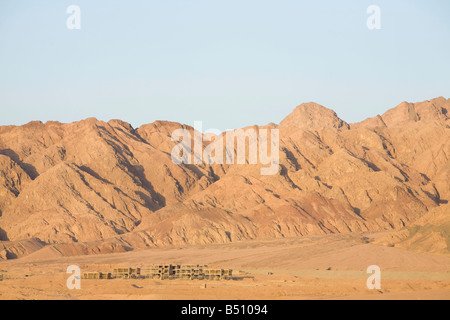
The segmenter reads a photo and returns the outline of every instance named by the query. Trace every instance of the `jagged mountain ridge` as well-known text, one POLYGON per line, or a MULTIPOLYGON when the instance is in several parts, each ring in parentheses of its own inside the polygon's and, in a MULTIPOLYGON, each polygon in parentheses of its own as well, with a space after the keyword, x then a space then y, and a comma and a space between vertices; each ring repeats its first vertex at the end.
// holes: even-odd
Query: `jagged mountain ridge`
MULTIPOLYGON (((12 126, 0 127, 0 239, 4 248, 0 258, 25 255, 42 245, 69 254, 105 253, 156 246, 230 242, 246 239, 286 237, 343 232, 387 230, 409 226, 450 199, 450 121, 449 116, 450 100, 439 98, 415 104, 403 103, 381 115, 356 124, 349 124, 339 118, 334 111, 314 103, 302 104, 278 125, 271 124, 266 127, 280 129, 280 170, 275 176, 260 176, 260 165, 173 164, 170 153, 176 143, 171 140, 173 130, 184 128, 194 132, 193 127, 160 120, 136 129, 127 123, 117 120, 103 122, 92 118, 70 124, 33 122, 19 127, 12 126), (24 241, 37 241, 27 250, 12 250, 24 241)), ((243 130, 266 128, 253 126, 243 130)))

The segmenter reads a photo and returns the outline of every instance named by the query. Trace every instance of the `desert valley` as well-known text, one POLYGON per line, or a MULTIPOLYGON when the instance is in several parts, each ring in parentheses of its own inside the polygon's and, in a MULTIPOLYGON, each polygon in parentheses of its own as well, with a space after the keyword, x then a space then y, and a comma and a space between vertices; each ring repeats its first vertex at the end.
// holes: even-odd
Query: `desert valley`
MULTIPOLYGON (((414 103, 404 102, 382 114, 358 123, 346 123, 332 110, 315 103, 303 103, 278 124, 247 127, 242 130, 278 129, 280 137, 279 170, 275 175, 261 175, 259 164, 174 164, 170 152, 178 142, 171 140, 172 131, 182 128, 193 131, 191 126, 165 121, 158 121, 136 128, 118 119, 105 122, 92 118, 68 124, 56 122, 31 122, 24 126, 0 126, 0 271, 5 277, 0 283, 0 299, 246 299, 387 298, 450 299, 450 99, 440 98, 414 103), (214 283, 146 280, 104 282, 85 279, 82 290, 70 292, 66 286, 66 266, 76 264, 83 270, 100 270, 120 265, 143 266, 154 263, 188 263, 233 268, 235 277, 232 281, 214 283), (383 273, 382 290, 369 291, 366 286, 367 266, 379 265, 383 273)), ((207 149, 209 139, 204 139, 202 147, 207 149)))

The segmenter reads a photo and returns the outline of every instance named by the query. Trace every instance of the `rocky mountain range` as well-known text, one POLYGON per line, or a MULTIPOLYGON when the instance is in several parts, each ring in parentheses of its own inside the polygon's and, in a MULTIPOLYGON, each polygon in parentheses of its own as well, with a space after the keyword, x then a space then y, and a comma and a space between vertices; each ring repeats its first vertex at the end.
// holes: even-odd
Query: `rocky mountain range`
MULTIPOLYGON (((277 128, 280 133, 280 170, 276 175, 261 176, 260 165, 199 164, 175 164, 170 157, 176 143, 171 139, 172 131, 182 128, 194 132, 194 128, 173 122, 159 121, 136 128, 118 119, 104 122, 92 118, 69 124, 54 122, 32 122, 22 126, 0 126, 0 259, 12 259, 30 255, 71 255, 122 252, 144 248, 232 242, 252 239, 298 237, 310 235, 353 232, 399 230, 387 242, 417 250, 449 254, 450 207, 450 100, 440 97, 419 103, 404 102, 383 114, 358 123, 350 124, 339 118, 334 111, 314 103, 301 104, 278 125, 254 126, 243 129, 277 128)), ((204 140, 202 147, 207 148, 209 139, 204 140)))

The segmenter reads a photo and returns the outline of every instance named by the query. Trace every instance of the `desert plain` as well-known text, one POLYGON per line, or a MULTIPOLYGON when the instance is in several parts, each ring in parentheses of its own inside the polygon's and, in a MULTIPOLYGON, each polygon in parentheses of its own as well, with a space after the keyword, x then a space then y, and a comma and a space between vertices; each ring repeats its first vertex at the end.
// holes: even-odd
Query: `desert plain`
POLYGON ((357 299, 366 300, 381 299, 386 300, 409 299, 415 300, 450 299, 450 257, 445 257, 408 251, 404 249, 383 246, 371 243, 381 234, 349 234, 341 235, 315 236, 277 240, 246 241, 237 243, 144 250, 126 253, 60 258, 29 257, 0 264, 0 269, 7 269, 6 279, 0 286, 0 299, 17 299, 112 300, 142 299, 157 300, 166 299, 187 300, 197 299, 206 300, 263 300, 280 299, 284 300, 307 299, 357 299), (66 272, 68 265, 79 265, 82 271, 107 271, 120 266, 144 267, 159 262, 175 264, 190 264, 197 263, 219 268, 233 268, 233 279, 225 281, 187 280, 115 279, 111 280, 82 280, 80 290, 69 290, 65 284, 69 276, 66 272), (381 289, 369 290, 366 285, 369 275, 366 270, 372 263, 381 267, 381 289))

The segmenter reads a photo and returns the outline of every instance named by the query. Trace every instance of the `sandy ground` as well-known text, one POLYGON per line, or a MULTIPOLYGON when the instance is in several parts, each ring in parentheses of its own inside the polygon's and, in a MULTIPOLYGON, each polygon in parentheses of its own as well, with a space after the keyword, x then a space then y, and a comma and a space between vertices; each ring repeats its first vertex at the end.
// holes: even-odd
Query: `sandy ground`
POLYGON ((374 238, 380 234, 349 234, 345 235, 316 236, 292 239, 241 242, 232 244, 149 250, 107 255, 55 258, 47 259, 37 253, 21 259, 0 263, 5 279, 0 282, 0 299, 206 299, 357 299, 450 299, 450 257, 411 252, 403 249, 379 246, 367 242, 363 237, 374 238), (140 267, 161 263, 192 264, 206 264, 211 267, 230 268, 234 269, 234 279, 229 281, 169 280, 81 280, 81 290, 69 290, 66 285, 67 277, 66 270, 69 265, 78 265, 82 271, 109 271, 118 266, 140 267), (378 265, 381 269, 381 290, 368 290, 366 284, 369 275, 365 272, 370 265, 378 265))

